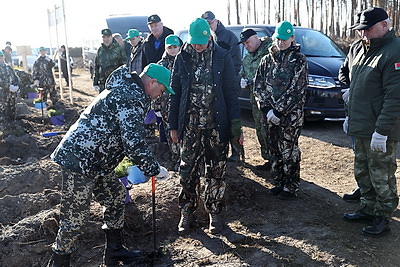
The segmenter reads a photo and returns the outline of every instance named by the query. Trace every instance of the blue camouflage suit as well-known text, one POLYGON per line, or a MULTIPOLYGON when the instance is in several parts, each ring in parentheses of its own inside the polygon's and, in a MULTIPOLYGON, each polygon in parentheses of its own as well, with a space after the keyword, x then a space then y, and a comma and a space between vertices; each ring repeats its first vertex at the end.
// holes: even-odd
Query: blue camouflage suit
POLYGON ((97 201, 105 208, 104 215, 104 224, 109 228, 118 229, 122 228, 124 221, 124 204, 126 189, 114 173, 114 169, 125 156, 140 168, 145 175, 152 176, 159 174, 159 165, 146 145, 143 121, 150 102, 144 93, 142 81, 137 74, 130 75, 127 67, 120 67, 111 74, 106 83, 106 90, 99 94, 70 129, 51 156, 54 161, 63 167, 63 182, 60 217, 60 226, 53 249, 57 253, 72 253, 73 245, 81 231, 83 224, 87 221, 92 193, 97 201))

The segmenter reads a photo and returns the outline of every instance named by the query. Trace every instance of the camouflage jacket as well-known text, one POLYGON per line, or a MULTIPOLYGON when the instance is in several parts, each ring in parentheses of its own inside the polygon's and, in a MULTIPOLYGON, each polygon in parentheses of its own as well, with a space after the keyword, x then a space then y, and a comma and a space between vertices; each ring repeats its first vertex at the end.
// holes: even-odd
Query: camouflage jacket
POLYGON ((33 82, 32 77, 33 76, 29 73, 21 70, 15 70, 17 76, 18 76, 20 80, 20 85, 19 83, 20 89, 28 89, 33 82))
POLYGON ((55 65, 54 61, 50 58, 48 56, 42 57, 40 55, 34 63, 32 71, 33 80, 39 80, 39 87, 46 87, 55 85, 55 81, 52 69, 55 65))
POLYGON ((241 77, 247 79, 248 81, 248 85, 245 89, 251 89, 253 88, 254 80, 257 69, 259 65, 259 63, 264 56, 269 53, 269 48, 271 47, 272 43, 272 38, 270 37, 264 37, 260 38, 261 43, 257 51, 251 53, 247 53, 245 57, 243 59, 243 63, 241 71, 241 77))
POLYGON ((112 42, 108 47, 103 44, 98 50, 96 55, 95 62, 94 78, 93 85, 96 86, 100 84, 104 84, 109 75, 116 69, 120 66, 125 64, 127 61, 126 55, 124 50, 117 42, 112 42))
POLYGON ((19 85, 19 80, 11 66, 3 62, 1 63, 0 64, 0 98, 4 98, 8 96, 10 92, 9 90, 9 86, 12 85, 19 85))
POLYGON ((149 149, 145 140, 144 117, 148 110, 149 100, 144 93, 144 87, 138 75, 129 73, 127 66, 121 66, 111 74, 106 83, 106 90, 99 94, 81 115, 79 119, 71 127, 51 156, 55 162, 71 170, 90 176, 112 172, 122 159, 126 156, 143 171, 144 175, 151 176, 159 174, 159 165, 149 149))
POLYGON ((281 125, 302 126, 304 118, 304 114, 303 109, 305 101, 305 92, 308 82, 308 69, 306 57, 299 52, 300 48, 296 46, 292 46, 283 51, 279 51, 275 45, 269 48, 270 53, 263 57, 257 70, 255 78, 254 95, 257 105, 262 111, 267 112, 272 109, 277 117, 281 118, 281 125))
MULTIPOLYGON (((154 109, 157 110, 161 110, 162 117, 165 122, 168 120, 169 106, 169 102, 170 94, 165 90, 162 95, 161 97, 157 98, 154 102, 154 109)), ((164 66, 172 72, 175 56, 171 56, 169 55, 165 52, 161 60, 157 62, 157 64, 164 66)))
POLYGON ((238 99, 239 87, 237 79, 233 73, 235 73, 233 62, 227 50, 219 46, 214 43, 211 50, 210 65, 207 74, 203 73, 197 73, 199 67, 193 67, 198 60, 195 56, 204 57, 203 53, 197 55, 193 53, 186 51, 191 46, 186 43, 176 57, 171 82, 171 86, 174 90, 175 94, 171 96, 171 103, 169 119, 170 129, 174 130, 178 130, 178 138, 182 139, 184 130, 187 125, 189 116, 188 111, 193 103, 192 94, 194 84, 199 84, 199 79, 204 79, 201 83, 211 87, 211 90, 215 97, 213 102, 214 116, 221 142, 227 142, 231 136, 231 121, 234 119, 240 119, 240 108, 238 99))

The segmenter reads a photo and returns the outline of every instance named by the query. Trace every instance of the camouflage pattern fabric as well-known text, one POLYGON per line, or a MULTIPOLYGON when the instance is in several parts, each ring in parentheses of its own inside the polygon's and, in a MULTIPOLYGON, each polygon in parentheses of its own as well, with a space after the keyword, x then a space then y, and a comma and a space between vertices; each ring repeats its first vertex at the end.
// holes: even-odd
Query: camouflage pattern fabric
POLYGON ((131 48, 131 53, 129 59, 128 57, 128 61, 127 66, 129 67, 129 71, 131 72, 135 71, 139 74, 142 72, 143 68, 142 58, 143 44, 143 40, 137 44, 137 46, 131 48))
MULTIPOLYGON (((170 108, 170 94, 165 91, 164 91, 161 97, 156 99, 156 102, 158 102, 162 117, 162 121, 164 128, 166 131, 166 137, 168 145, 170 149, 171 155, 171 160, 177 163, 178 162, 180 158, 179 153, 179 145, 173 142, 170 135, 170 127, 168 121, 169 114, 170 108)), ((168 55, 167 53, 164 53, 163 57, 157 64, 164 66, 172 72, 173 71, 173 67, 175 56, 168 55)))
POLYGON ((27 93, 30 88, 30 84, 31 86, 33 83, 32 75, 31 74, 24 71, 19 70, 15 70, 15 72, 19 79, 20 80, 19 87, 21 97, 25 99, 27 98, 27 93))
POLYGON ((261 60, 265 55, 269 53, 269 49, 272 44, 272 38, 267 37, 260 38, 261 43, 259 47, 256 52, 245 54, 247 55, 243 58, 243 62, 241 72, 241 77, 247 79, 249 84, 244 90, 250 90, 249 94, 250 101, 252 105, 252 113, 255 124, 256 133, 260 146, 261 155, 263 159, 267 160, 269 159, 267 151, 267 142, 266 140, 267 136, 266 131, 264 127, 265 123, 265 115, 258 107, 255 101, 254 96, 253 89, 255 75, 258 67, 261 60))
POLYGON ((399 198, 397 192, 396 179, 395 172, 397 167, 396 158, 396 149, 399 142, 388 140, 386 144, 386 153, 371 150, 370 145, 371 139, 367 138, 355 137, 355 150, 354 173, 357 183, 360 187, 361 193, 361 204, 359 210, 367 214, 378 216, 382 216, 387 218, 391 218, 399 203, 399 198))
POLYGON ((11 85, 19 85, 19 80, 14 71, 8 64, 2 62, 0 65, 0 121, 14 120, 15 118, 16 93, 10 92, 9 87, 11 85))
POLYGON ((82 232, 82 228, 88 220, 90 213, 90 207, 92 196, 104 207, 104 225, 112 229, 119 229, 123 227, 124 221, 124 212, 125 208, 124 204, 126 193, 126 188, 118 178, 112 173, 107 175, 93 176, 89 177, 63 168, 62 196, 61 200, 59 229, 56 238, 55 242, 52 247, 53 251, 62 254, 67 254, 71 253, 76 249, 75 246, 76 241, 82 232))
POLYGON ((32 77, 34 81, 39 79, 39 88, 43 88, 42 95, 41 94, 42 100, 47 101, 47 95, 50 94, 50 98, 54 105, 58 100, 58 95, 55 88, 55 81, 52 69, 55 64, 52 59, 47 56, 44 57, 40 56, 34 63, 32 71, 32 77))
POLYGON ((95 66, 93 86, 100 86, 100 93, 104 90, 106 81, 110 74, 116 69, 127 62, 126 54, 121 46, 117 42, 112 42, 108 47, 103 44, 97 51, 97 55, 95 59, 95 66))
POLYGON ((205 183, 204 202, 205 210, 210 213, 221 213, 223 206, 223 200, 226 186, 224 177, 226 166, 228 147, 227 143, 219 141, 219 135, 217 129, 200 129, 188 126, 185 130, 181 145, 180 183, 182 187, 178 198, 180 208, 192 212, 196 210, 198 206, 198 200, 200 196, 199 188, 201 175, 205 163, 205 183))
POLYGON ((149 98, 144 94, 143 85, 138 75, 132 75, 128 72, 128 68, 124 66, 114 71, 107 81, 105 90, 96 97, 66 134, 52 155, 52 159, 59 164, 73 171, 89 176, 95 176, 101 173, 108 174, 112 172, 122 159, 126 156, 147 176, 152 176, 159 173, 159 165, 150 151, 145 140, 145 133, 143 122, 149 107, 149 98))
POLYGON ((268 152, 272 163, 272 170, 274 177, 274 183, 278 186, 283 186, 285 190, 294 193, 298 190, 300 175, 300 150, 298 146, 298 140, 304 121, 304 114, 303 109, 305 101, 305 90, 308 82, 307 65, 306 57, 300 53, 298 47, 292 46, 283 51, 279 51, 274 44, 269 50, 269 54, 262 58, 256 73, 254 91, 254 96, 258 107, 266 114, 269 110, 273 109, 275 115, 280 118, 279 125, 266 124, 268 152))

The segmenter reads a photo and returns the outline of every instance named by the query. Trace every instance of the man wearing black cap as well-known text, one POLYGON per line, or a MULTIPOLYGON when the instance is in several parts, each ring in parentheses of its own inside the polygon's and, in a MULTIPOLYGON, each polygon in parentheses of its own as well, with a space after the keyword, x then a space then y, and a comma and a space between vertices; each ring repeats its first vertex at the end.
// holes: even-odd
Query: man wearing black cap
POLYGON ((93 87, 96 91, 101 92, 104 90, 106 80, 111 73, 120 66, 126 63, 127 60, 126 55, 122 47, 118 43, 113 41, 112 33, 110 29, 104 29, 101 31, 103 43, 99 49, 98 49, 96 58, 95 59, 95 67, 94 72, 93 87))
POLYGON ((365 10, 361 15, 359 25, 354 28, 361 31, 361 36, 366 38, 370 43, 363 44, 359 53, 355 56, 352 66, 348 109, 349 121, 348 134, 355 137, 355 154, 354 173, 361 190, 361 205, 356 213, 344 213, 344 219, 353 222, 366 222, 370 224, 362 229, 363 233, 371 235, 379 235, 389 229, 389 222, 398 205, 399 199, 397 192, 396 179, 395 173, 397 168, 396 159, 396 150, 400 135, 400 48, 400 39, 395 34, 394 30, 390 28, 390 21, 386 12, 382 8, 375 7, 365 10))
POLYGON ((170 28, 163 26, 161 19, 158 15, 155 14, 148 17, 148 26, 151 33, 145 40, 143 46, 143 54, 142 52, 143 57, 142 61, 143 67, 150 63, 157 63, 161 59, 163 54, 165 50, 165 38, 169 35, 175 33, 170 28))
POLYGON ((256 132, 260 144, 261 156, 266 162, 263 164, 257 165, 256 168, 262 170, 269 170, 271 165, 268 161, 268 157, 266 139, 267 137, 264 126, 265 115, 258 107, 254 99, 253 86, 254 77, 260 61, 262 57, 269 53, 269 48, 272 43, 272 39, 269 37, 265 37, 259 38, 256 32, 252 29, 244 29, 240 35, 240 41, 238 44, 242 43, 243 45, 249 53, 244 57, 242 62, 243 64, 241 72, 240 71, 241 79, 240 84, 242 89, 250 90, 250 101, 252 105, 252 112, 255 124, 256 132))

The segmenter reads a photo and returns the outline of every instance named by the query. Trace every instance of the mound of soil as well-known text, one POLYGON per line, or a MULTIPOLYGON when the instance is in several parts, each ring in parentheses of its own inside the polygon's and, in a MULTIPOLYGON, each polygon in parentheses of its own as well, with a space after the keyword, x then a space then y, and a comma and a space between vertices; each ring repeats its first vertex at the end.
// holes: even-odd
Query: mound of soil
MULTIPOLYGON (((266 192, 271 186, 272 177, 269 172, 256 170, 255 166, 262 163, 251 114, 244 110, 242 115, 244 127, 246 164, 228 163, 226 178, 227 185, 225 218, 226 226, 220 235, 207 234, 208 218, 201 204, 197 211, 193 232, 184 236, 179 236, 176 229, 179 219, 177 197, 180 189, 178 172, 171 171, 169 180, 158 181, 156 185, 156 246, 160 248, 161 254, 155 261, 143 265, 164 266, 400 266, 400 248, 399 244, 400 228, 400 211, 395 211, 391 225, 391 232, 377 239, 361 234, 362 224, 348 224, 341 219, 343 212, 358 210, 358 203, 345 203, 340 196, 353 190, 355 186, 353 175, 353 153, 351 149, 351 140, 341 131, 341 122, 326 121, 306 123, 300 141, 302 152, 301 173, 302 181, 298 197, 290 201, 282 201, 266 192)), ((0 125, 0 209, 2 213, 0 220, 0 266, 46 266, 51 254, 51 246, 58 229, 61 175, 58 165, 52 162, 49 156, 60 141, 63 135, 47 138, 42 136, 42 132, 67 130, 97 94, 92 90, 89 72, 83 69, 74 69, 73 104, 69 98, 68 88, 64 88, 63 99, 53 108, 65 110, 66 125, 59 127, 51 125, 46 113, 34 108, 30 100, 19 99, 17 109, 18 119, 14 122, 0 125)), ((126 246, 132 249, 153 250, 152 211, 151 183, 147 182, 132 187, 129 191, 132 201, 126 205, 126 222, 123 231, 126 246)), ((73 254, 71 260, 72 266, 101 266, 104 247, 104 235, 101 230, 102 220, 102 207, 94 201, 91 206, 90 218, 77 244, 77 252, 73 254)), ((148 141, 161 164, 173 170, 173 163, 169 161, 168 147, 153 140, 148 141)))

